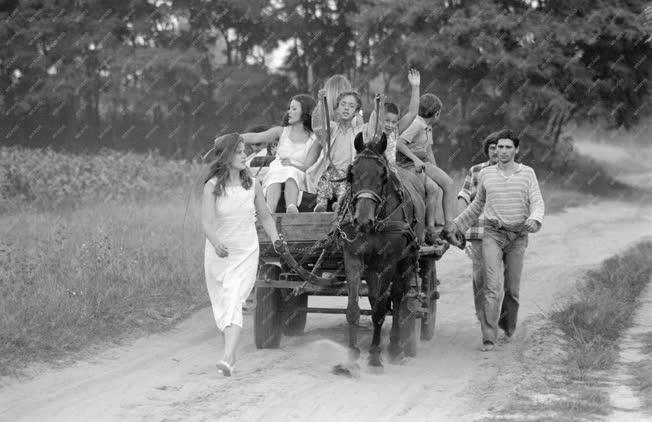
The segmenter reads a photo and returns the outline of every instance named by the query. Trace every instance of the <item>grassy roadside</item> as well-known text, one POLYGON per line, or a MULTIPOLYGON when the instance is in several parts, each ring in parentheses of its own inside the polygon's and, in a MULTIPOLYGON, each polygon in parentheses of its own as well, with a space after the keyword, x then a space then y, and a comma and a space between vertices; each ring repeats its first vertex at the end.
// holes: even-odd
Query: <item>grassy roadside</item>
POLYGON ((119 340, 125 333, 151 332, 168 327, 208 302, 203 276, 203 238, 199 226, 196 205, 186 211, 186 199, 180 196, 175 200, 124 204, 110 203, 88 206, 68 212, 31 212, 0 216, 0 226, 4 228, 0 241, 0 364, 0 375, 12 374, 29 361, 51 361, 68 355, 94 343, 119 340))
POLYGON ((577 292, 564 307, 551 315, 551 319, 564 333, 569 345, 568 354, 568 366, 580 380, 592 371, 608 369, 613 365, 617 352, 617 342, 624 330, 630 326, 633 314, 638 305, 636 300, 649 281, 652 273, 652 241, 646 241, 636 245, 624 253, 604 261, 600 268, 587 274, 585 283, 579 287, 577 292))
POLYGON ((649 332, 643 336, 642 335, 641 341, 644 345, 642 352, 647 358, 635 364, 635 380, 637 381, 637 385, 636 389, 639 396, 642 399, 644 407, 648 414, 652 415, 652 332, 649 332))
POLYGON ((633 315, 638 306, 637 299, 649 281, 652 273, 652 241, 643 241, 623 253, 603 261, 599 268, 586 274, 584 282, 580 284, 575 292, 550 315, 546 324, 537 330, 519 352, 518 364, 521 375, 513 390, 508 404, 482 421, 501 421, 525 419, 535 421, 561 421, 594 420, 609 414, 609 371, 617 361, 619 337, 631 326, 633 315))

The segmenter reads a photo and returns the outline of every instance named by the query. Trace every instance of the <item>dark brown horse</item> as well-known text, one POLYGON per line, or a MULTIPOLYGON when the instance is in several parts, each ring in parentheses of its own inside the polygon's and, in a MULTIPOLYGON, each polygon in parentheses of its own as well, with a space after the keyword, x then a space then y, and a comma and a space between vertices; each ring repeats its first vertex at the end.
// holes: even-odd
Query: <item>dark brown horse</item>
MULTIPOLYGON (((408 320, 407 297, 417 292, 411 289, 416 286, 419 246, 424 236, 424 183, 414 174, 407 172, 401 174, 402 183, 389 165, 383 154, 388 144, 384 133, 377 142, 364 145, 362 133, 355 137, 356 158, 348 170, 350 193, 341 209, 344 214, 340 226, 340 242, 342 246, 348 290, 347 321, 349 325, 349 342, 351 362, 355 366, 360 353, 357 334, 360 312, 358 304, 362 277, 366 280, 369 290, 369 298, 372 309, 373 337, 370 349, 369 366, 382 368, 381 355, 381 330, 385 317, 391 308, 393 315, 388 352, 392 358, 400 358, 407 340, 403 322, 408 320)), ((347 372, 350 368, 338 366, 335 371, 347 372)))

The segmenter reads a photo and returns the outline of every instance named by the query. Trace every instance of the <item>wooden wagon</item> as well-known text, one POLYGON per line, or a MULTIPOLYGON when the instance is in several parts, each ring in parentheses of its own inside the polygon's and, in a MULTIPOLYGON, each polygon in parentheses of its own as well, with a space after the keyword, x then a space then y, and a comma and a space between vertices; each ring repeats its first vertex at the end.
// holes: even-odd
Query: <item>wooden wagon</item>
MULTIPOLYGON (((336 214, 329 212, 320 213, 306 212, 297 214, 274 213, 278 229, 288 243, 289 251, 296 260, 293 264, 301 267, 303 276, 284 259, 280 258, 261 226, 257 226, 260 248, 260 261, 255 294, 256 299, 254 333, 256 348, 278 348, 283 335, 293 336, 303 334, 308 313, 344 314, 347 310, 342 308, 308 307, 308 296, 347 296, 342 254, 334 234, 336 214), (329 278, 332 282, 316 284, 305 277, 306 271, 322 278, 329 278)), ((411 357, 417 354, 416 324, 419 319, 421 327, 420 339, 426 341, 434 336, 438 290, 438 284, 435 261, 445 252, 445 248, 424 245, 420 250, 419 269, 416 285, 411 286, 408 326, 412 333, 406 346, 406 354, 411 357)), ((368 296, 367 284, 363 282, 359 296, 368 296)), ((362 315, 370 315, 372 311, 361 309, 362 315)))

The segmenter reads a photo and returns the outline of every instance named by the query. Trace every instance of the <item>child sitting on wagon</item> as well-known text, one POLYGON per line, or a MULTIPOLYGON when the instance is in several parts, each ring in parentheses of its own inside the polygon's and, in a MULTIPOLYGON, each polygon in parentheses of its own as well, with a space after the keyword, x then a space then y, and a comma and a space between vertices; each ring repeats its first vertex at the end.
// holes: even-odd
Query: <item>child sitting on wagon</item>
MULTIPOLYGON (((444 233, 455 233, 453 222, 455 202, 454 184, 452 179, 442 170, 437 166, 432 147, 433 143, 431 126, 440 116, 442 105, 441 100, 433 94, 427 93, 420 97, 418 114, 412 123, 400 136, 397 143, 397 162, 400 167, 411 169, 424 169, 429 179, 433 181, 443 190, 443 209, 445 224, 444 233)), ((433 216, 428 218, 428 224, 434 225, 434 212, 433 216)), ((434 187, 430 182, 430 191, 434 187)))
POLYGON ((275 159, 269 164, 269 169, 263 180, 263 188, 268 206, 273 213, 276 209, 283 189, 287 213, 299 213, 298 206, 301 197, 301 193, 306 190, 306 170, 316 161, 318 152, 314 146, 316 140, 311 126, 312 114, 315 103, 312 97, 303 94, 292 97, 287 112, 284 117, 282 126, 277 126, 260 133, 245 133, 241 134, 245 143, 253 144, 258 143, 270 143, 279 138, 275 159))
MULTIPOLYGON (((340 201, 347 188, 347 184, 344 180, 348 167, 353 161, 355 155, 354 140, 357 133, 363 130, 364 124, 361 114, 361 100, 359 94, 351 89, 351 83, 342 75, 334 75, 326 81, 325 89, 320 90, 318 96, 318 104, 313 115, 313 129, 320 142, 320 155, 315 165, 307 171, 309 188, 317 192, 315 211, 320 212, 326 211, 328 202, 334 194, 337 198, 332 210, 337 211, 340 201), (331 132, 331 143, 330 156, 326 141, 327 133, 324 123, 326 111, 323 106, 322 98, 327 97, 331 132)), ((398 108, 394 106, 396 114, 389 113, 385 115, 390 121, 384 126, 391 126, 387 156, 392 165, 395 161, 395 147, 398 133, 408 127, 418 113, 420 74, 416 69, 410 69, 408 79, 412 88, 412 94, 408 113, 398 121, 398 108)))
MULTIPOLYGON (((340 94, 337 98, 334 107, 336 121, 330 121, 330 139, 328 139, 328 131, 325 123, 325 114, 323 102, 319 101, 313 115, 313 129, 318 141, 319 157, 313 166, 306 171, 308 190, 317 193, 315 212, 326 212, 328 203, 334 194, 338 200, 333 206, 333 211, 338 212, 338 205, 347 191, 346 174, 348 167, 353 161, 355 154, 354 140, 357 133, 361 131, 362 125, 354 125, 354 120, 361 108, 361 99, 358 93, 354 91, 348 91, 340 94)), ((327 95, 327 91, 323 89, 318 92, 320 100, 327 95)))
MULTIPOLYGON (((412 124, 418 113, 420 100, 419 92, 420 82, 420 74, 416 69, 410 69, 408 76, 412 92, 407 114, 399 119, 400 112, 397 105, 391 102, 381 101, 385 105, 381 109, 379 121, 384 123, 384 130, 387 140, 387 146, 384 154, 390 166, 399 176, 401 180, 405 180, 407 176, 404 171, 414 172, 414 166, 396 166, 396 151, 399 133, 402 133, 412 124)), ((426 193, 425 201, 426 209, 426 241, 430 244, 434 243, 437 232, 436 227, 436 218, 438 209, 441 207, 441 190, 433 180, 427 177, 424 182, 420 182, 424 185, 426 193)), ((368 130, 363 132, 365 135, 365 143, 372 141, 366 133, 372 133, 368 130)), ((375 121, 375 112, 372 112, 369 122, 375 121)), ((368 122, 367 127, 371 124, 368 122)))

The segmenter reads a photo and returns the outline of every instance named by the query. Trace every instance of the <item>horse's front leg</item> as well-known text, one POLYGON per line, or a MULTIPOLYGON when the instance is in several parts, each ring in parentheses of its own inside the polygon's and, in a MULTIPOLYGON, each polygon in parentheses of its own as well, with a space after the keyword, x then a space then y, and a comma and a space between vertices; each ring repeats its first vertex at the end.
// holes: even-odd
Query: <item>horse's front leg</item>
POLYGON ((382 327, 390 304, 388 295, 383 293, 386 289, 388 285, 387 277, 383 277, 381 276, 378 284, 380 292, 380 297, 375 297, 375 305, 372 310, 373 334, 370 350, 369 361, 369 367, 381 368, 383 367, 381 359, 381 339, 382 327))
POLYGON ((396 285, 392 287, 392 293, 391 297, 393 314, 392 319, 392 325, 390 333, 390 341, 388 349, 389 354, 392 361, 396 362, 401 360, 403 353, 403 348, 401 342, 401 325, 400 321, 401 315, 400 311, 404 295, 403 290, 398 284, 400 283, 395 283, 396 285))
POLYGON ((360 355, 360 350, 357 346, 358 340, 358 329, 360 317, 359 298, 359 292, 361 281, 361 277, 364 267, 363 261, 345 250, 344 253, 344 260, 348 291, 348 301, 346 314, 349 330, 349 355, 351 361, 357 361, 360 355))

